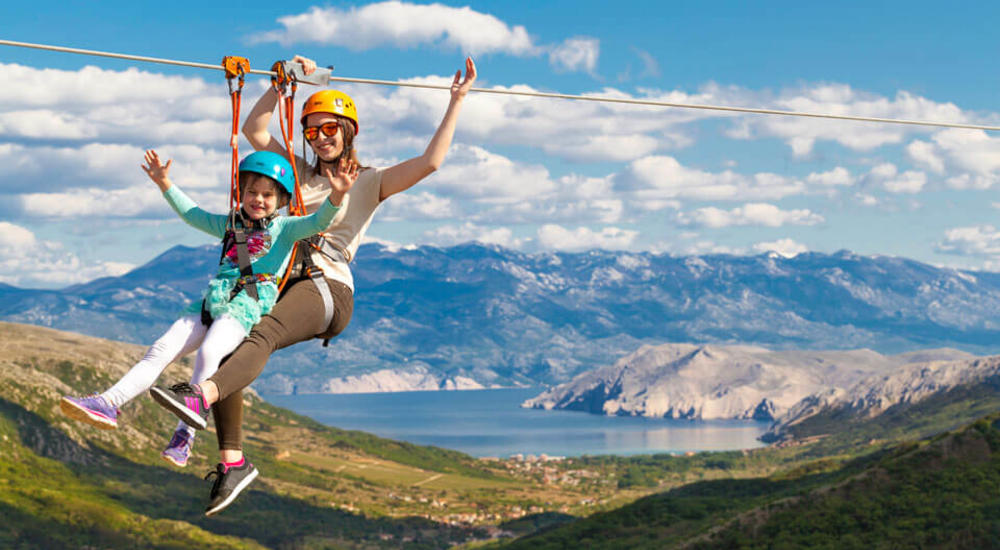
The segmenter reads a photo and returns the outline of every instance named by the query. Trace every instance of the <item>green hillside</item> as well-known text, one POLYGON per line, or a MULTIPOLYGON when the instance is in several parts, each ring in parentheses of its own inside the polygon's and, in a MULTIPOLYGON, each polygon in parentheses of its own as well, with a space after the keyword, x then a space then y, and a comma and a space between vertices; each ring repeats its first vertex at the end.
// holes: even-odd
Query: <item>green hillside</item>
POLYGON ((899 444, 840 463, 834 458, 805 463, 774 475, 753 479, 704 481, 641 499, 622 508, 489 548, 518 549, 597 548, 645 549, 682 548, 995 548, 1000 546, 1000 414, 993 414, 955 431, 913 443, 899 444))
MULTIPOLYGON (((62 394, 80 395, 108 387, 142 356, 145 348, 27 325, 0 323, 0 504, 6 522, 0 522, 0 548, 18 548, 180 548, 198 544, 210 548, 448 548, 458 543, 526 533, 546 525, 621 506, 655 490, 647 486, 619 487, 617 468, 593 468, 571 460, 555 463, 477 459, 454 451, 387 440, 362 432, 338 430, 268 404, 253 395, 245 396, 245 450, 262 474, 230 508, 210 519, 203 516, 211 483, 201 478, 215 466, 216 453, 213 429, 199 433, 188 468, 177 469, 158 457, 177 421, 144 395, 123 407, 119 430, 103 431, 62 416, 58 403, 62 394)), ((163 378, 168 381, 188 378, 191 367, 185 362, 169 367, 163 378)))
MULTIPOLYGON (((300 547, 390 547, 437 548, 483 534, 479 528, 447 525, 385 502, 386 489, 409 487, 402 477, 437 478, 429 491, 454 495, 456 486, 472 491, 515 482, 481 467, 475 459, 453 451, 408 445, 360 433, 326 428, 308 419, 271 406, 254 397, 247 397, 247 455, 261 468, 262 480, 217 519, 202 516, 211 483, 200 478, 215 465, 215 434, 199 433, 192 462, 184 469, 173 468, 158 457, 177 420, 144 396, 125 406, 118 431, 101 431, 61 416, 58 405, 60 395, 86 393, 107 386, 143 354, 140 347, 23 325, 0 324, 0 385, 4 389, 0 404, 0 507, 6 520, 0 528, 0 548, 108 547, 183 548, 199 543, 207 548, 300 547), (337 476, 328 475, 323 464, 311 464, 312 453, 329 461, 338 460, 358 466, 385 463, 381 481, 346 471, 337 476)), ((189 376, 189 367, 183 365, 167 369, 168 380, 189 376)))
MULTIPOLYGON (((177 420, 144 396, 125 406, 118 431, 98 430, 63 417, 57 404, 61 395, 86 393, 109 386, 145 351, 140 347, 25 325, 0 323, 0 513, 0 548, 187 548, 196 543, 208 548, 412 548, 487 547, 520 548, 821 547, 847 532, 859 548, 908 537, 924 546, 978 548, 1000 536, 995 518, 1000 517, 997 417, 918 443, 907 443, 951 429, 993 408, 996 396, 990 388, 966 388, 871 419, 843 422, 850 430, 833 431, 836 423, 817 423, 794 444, 745 451, 628 457, 602 456, 550 461, 476 459, 458 452, 391 441, 367 434, 331 428, 246 395, 245 450, 262 475, 228 510, 211 519, 203 516, 210 483, 201 479, 215 464, 215 439, 211 429, 199 435, 189 467, 177 470, 158 457, 177 420)), ((168 368, 165 380, 185 379, 191 370, 186 363, 168 368)))

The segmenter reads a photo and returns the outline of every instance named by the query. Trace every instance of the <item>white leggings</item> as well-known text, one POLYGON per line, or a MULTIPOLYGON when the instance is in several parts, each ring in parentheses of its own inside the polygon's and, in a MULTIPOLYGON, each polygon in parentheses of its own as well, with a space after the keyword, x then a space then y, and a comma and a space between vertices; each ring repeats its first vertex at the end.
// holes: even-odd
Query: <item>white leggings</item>
MULTIPOLYGON (((149 389, 168 365, 197 349, 195 364, 190 383, 195 384, 200 383, 215 373, 222 359, 236 348, 246 336, 245 328, 231 316, 224 315, 214 320, 211 326, 207 328, 202 324, 200 313, 179 318, 147 351, 143 359, 137 363, 115 384, 101 395, 113 406, 119 407, 149 389)), ((182 422, 178 422, 178 429, 187 429, 190 434, 194 431, 182 422)))

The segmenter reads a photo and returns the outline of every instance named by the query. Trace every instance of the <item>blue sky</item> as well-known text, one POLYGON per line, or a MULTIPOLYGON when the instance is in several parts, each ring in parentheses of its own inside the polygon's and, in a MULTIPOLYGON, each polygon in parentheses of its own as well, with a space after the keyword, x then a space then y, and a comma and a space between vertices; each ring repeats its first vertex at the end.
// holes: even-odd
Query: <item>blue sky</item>
MULTIPOLYGON (((794 2, 620 2, 560 2, 244 3, 240 8, 184 2, 152 8, 134 2, 68 3, 41 14, 29 4, 0 7, 4 39, 212 63, 227 55, 246 55, 256 69, 301 52, 343 76, 446 82, 467 53, 476 57, 480 86, 964 122, 1000 124, 995 91, 1000 83, 994 31, 1000 5, 964 2, 945 10, 930 2, 853 2, 834 4, 794 2)), ((442 170, 384 206, 369 231, 370 238, 401 244, 448 245, 475 239, 529 251, 600 248, 680 254, 836 251, 906 256, 938 265, 993 270, 1000 268, 999 223, 1000 137, 990 133, 620 106, 473 94, 467 99, 453 148, 442 170)), ((175 181, 210 210, 225 207, 228 107, 224 80, 215 72, 0 46, 0 163, 0 282, 29 287, 58 287, 124 271, 177 244, 205 244, 212 240, 179 223, 138 168, 143 148, 154 147, 175 160, 175 181)), ((344 84, 360 105, 362 161, 375 165, 389 165, 421 152, 447 105, 447 93, 344 84)), ((252 79, 243 106, 248 111, 265 81, 252 79)))

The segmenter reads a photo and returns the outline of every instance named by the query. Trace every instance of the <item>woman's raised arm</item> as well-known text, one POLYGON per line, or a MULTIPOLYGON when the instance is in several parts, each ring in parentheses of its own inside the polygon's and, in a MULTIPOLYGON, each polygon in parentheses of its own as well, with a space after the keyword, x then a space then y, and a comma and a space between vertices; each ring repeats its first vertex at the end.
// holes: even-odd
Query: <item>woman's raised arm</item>
MULTIPOLYGON (((268 130, 273 113, 277 105, 278 95, 272 86, 262 95, 246 118, 243 128, 243 133, 253 148, 258 151, 266 150, 283 155, 287 155, 287 151, 279 140, 273 137, 268 130)), ((315 61, 296 55, 292 61, 302 64, 305 74, 311 74, 316 68, 315 61)))
POLYGON ((384 200, 392 195, 406 190, 439 168, 443 161, 451 144, 457 120, 464 98, 476 79, 477 75, 475 64, 470 56, 465 63, 465 78, 461 80, 461 71, 456 72, 451 88, 451 99, 443 119, 423 154, 386 169, 382 176, 380 195, 380 200, 384 200))

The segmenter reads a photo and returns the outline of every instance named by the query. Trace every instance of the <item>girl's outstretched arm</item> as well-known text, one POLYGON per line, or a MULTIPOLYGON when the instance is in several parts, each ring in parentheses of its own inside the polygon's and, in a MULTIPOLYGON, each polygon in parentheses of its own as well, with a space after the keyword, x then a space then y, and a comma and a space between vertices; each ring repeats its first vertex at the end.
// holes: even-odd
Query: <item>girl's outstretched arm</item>
POLYGON ((477 78, 476 68, 471 56, 465 62, 466 76, 461 80, 461 71, 456 72, 451 88, 451 99, 443 119, 423 154, 386 169, 382 175, 380 197, 383 201, 392 195, 406 190, 439 168, 443 161, 451 144, 457 120, 463 100, 477 78))
POLYGON ((168 159, 165 165, 161 163, 157 153, 153 149, 145 151, 144 159, 146 164, 141 166, 153 182, 159 187, 160 191, 165 193, 173 185, 169 177, 169 170, 172 160, 168 159))
POLYGON ((325 230, 330 224, 341 205, 344 197, 357 179, 359 167, 356 163, 343 159, 337 167, 335 173, 328 169, 324 170, 331 190, 327 200, 323 202, 317 210, 308 216, 284 218, 285 227, 292 240, 298 240, 325 230))
POLYGON ((168 203, 185 222, 195 228, 220 238, 225 234, 227 216, 205 212, 200 208, 176 186, 172 184, 169 176, 170 160, 163 164, 155 150, 147 150, 144 157, 146 164, 141 166, 153 182, 157 184, 168 203))

